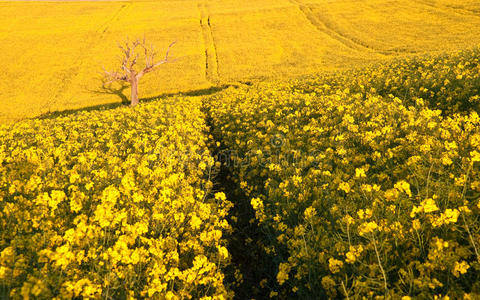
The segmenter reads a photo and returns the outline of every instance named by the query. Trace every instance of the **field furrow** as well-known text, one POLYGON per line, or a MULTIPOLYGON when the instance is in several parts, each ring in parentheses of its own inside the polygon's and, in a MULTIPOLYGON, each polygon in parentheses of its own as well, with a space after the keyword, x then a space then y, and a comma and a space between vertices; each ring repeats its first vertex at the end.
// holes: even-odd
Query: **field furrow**
POLYGON ((293 4, 297 5, 300 10, 305 16, 308 21, 320 31, 327 34, 332 38, 337 40, 344 45, 354 51, 369 52, 375 52, 379 54, 385 54, 380 50, 371 48, 366 44, 342 34, 330 26, 322 19, 320 15, 315 14, 309 6, 302 3, 296 0, 290 0, 293 4))
POLYGON ((206 1, 198 3, 198 7, 200 14, 200 24, 202 32, 203 41, 205 49, 205 78, 209 81, 214 84, 218 83, 220 79, 219 75, 218 66, 218 60, 215 42, 213 36, 213 35, 210 17, 207 6, 206 1))
POLYGON ((420 3, 433 9, 441 11, 447 15, 452 13, 455 14, 467 17, 470 17, 479 18, 480 16, 479 12, 462 7, 461 4, 459 6, 453 5, 447 5, 440 3, 433 2, 428 0, 413 0, 413 2, 420 3))

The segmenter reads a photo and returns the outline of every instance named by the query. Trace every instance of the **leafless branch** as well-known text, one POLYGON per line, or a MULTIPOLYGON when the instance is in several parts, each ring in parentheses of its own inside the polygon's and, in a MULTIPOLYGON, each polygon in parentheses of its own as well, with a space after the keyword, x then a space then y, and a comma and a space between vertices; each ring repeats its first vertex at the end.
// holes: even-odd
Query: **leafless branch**
POLYGON ((142 43, 141 47, 144 48, 146 62, 146 66, 143 70, 139 72, 137 76, 140 77, 147 73, 151 72, 155 68, 159 66, 160 65, 170 62, 169 59, 169 55, 171 47, 176 44, 176 41, 175 41, 171 43, 167 49, 165 57, 163 60, 156 62, 155 61, 156 52, 154 50, 152 45, 150 48, 150 52, 148 49, 146 45, 142 43))
POLYGON ((103 84, 104 87, 107 84, 109 84, 116 81, 128 81, 128 77, 127 74, 122 74, 118 72, 110 72, 103 68, 107 79, 103 84))

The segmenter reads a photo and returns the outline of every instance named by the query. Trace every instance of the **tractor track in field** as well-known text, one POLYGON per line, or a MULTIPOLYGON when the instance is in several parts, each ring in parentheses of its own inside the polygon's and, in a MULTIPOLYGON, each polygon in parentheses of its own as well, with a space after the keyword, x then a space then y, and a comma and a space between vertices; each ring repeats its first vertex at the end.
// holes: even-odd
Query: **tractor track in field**
POLYGON ((201 29, 203 42, 205 51, 205 79, 213 84, 217 84, 220 80, 219 72, 218 67, 218 58, 216 45, 214 40, 213 33, 211 25, 211 19, 206 4, 203 0, 202 2, 198 3, 199 17, 199 21, 201 29))
POLYGON ((384 50, 373 47, 358 39, 353 38, 342 33, 338 31, 319 16, 315 14, 310 6, 301 2, 297 0, 289 0, 292 4, 296 5, 310 23, 319 31, 329 36, 333 39, 336 40, 348 48, 358 52, 368 52, 375 53, 382 56, 390 56, 398 54, 414 54, 418 53, 417 51, 401 50, 403 51, 389 50, 384 50))
POLYGON ((112 23, 117 20, 120 15, 128 8, 132 5, 131 3, 127 3, 123 5, 114 13, 114 14, 111 18, 106 21, 96 32, 101 34, 100 35, 99 38, 103 37, 103 36, 110 28, 111 23, 112 23))
POLYGON ((430 8, 438 12, 441 12, 447 15, 447 16, 451 13, 455 13, 462 16, 473 17, 480 18, 480 15, 470 10, 462 8, 459 8, 447 6, 438 6, 427 1, 423 0, 417 0, 413 2, 430 8))
POLYGON ((392 53, 383 53, 387 51, 375 49, 364 43, 357 40, 351 38, 337 31, 329 25, 312 11, 311 7, 296 0, 289 0, 292 4, 296 5, 309 22, 319 31, 327 35, 341 43, 348 48, 355 51, 364 52, 374 52, 383 55, 387 55, 392 53))

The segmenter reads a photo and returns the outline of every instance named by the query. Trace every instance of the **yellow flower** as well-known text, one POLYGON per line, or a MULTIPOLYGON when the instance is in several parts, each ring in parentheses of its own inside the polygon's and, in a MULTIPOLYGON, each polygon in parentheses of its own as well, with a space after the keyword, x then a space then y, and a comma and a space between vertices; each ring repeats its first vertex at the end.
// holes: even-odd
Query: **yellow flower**
POLYGON ((165 299, 168 300, 173 300, 178 299, 180 298, 176 296, 172 291, 168 291, 165 295, 165 299))
POLYGON ((55 190, 51 192, 51 196, 48 201, 48 204, 50 208, 54 211, 56 210, 59 203, 63 201, 66 197, 65 193, 62 191, 55 190))
POLYGON ((264 209, 263 208, 263 203, 261 199, 259 198, 252 198, 251 200, 251 204, 254 210, 264 209))
POLYGON ((8 268, 4 266, 0 266, 0 279, 6 279, 8 275, 9 268, 8 268))
POLYGON ((399 191, 396 189, 390 189, 386 191, 384 195, 386 200, 389 201, 394 201, 399 195, 399 191))
POLYGON ((455 262, 453 271, 452 272, 454 276, 458 277, 462 274, 465 274, 470 267, 468 263, 464 261, 460 261, 462 262, 455 262))
POLYGON ((456 150, 458 147, 455 141, 450 142, 446 141, 445 140, 444 146, 445 144, 445 149, 448 151, 452 150, 456 150))
POLYGON ((272 291, 269 293, 269 297, 272 298, 274 298, 278 296, 278 292, 274 291, 272 291))
POLYGON ((470 152, 470 154, 472 162, 480 162, 480 153, 478 151, 474 150, 475 151, 470 152))
POLYGON ((309 220, 313 219, 313 218, 316 214, 316 209, 312 207, 309 207, 304 211, 305 219, 309 220))
POLYGON ((446 209, 445 213, 445 218, 448 223, 456 223, 459 215, 460 215, 460 212, 456 209, 446 209))
POLYGON ((359 246, 350 246, 349 250, 350 251, 346 253, 346 259, 345 261, 350 264, 353 264, 361 254, 363 252, 363 248, 362 245, 357 245, 359 246))
POLYGON ((366 192, 372 192, 372 186, 368 184, 362 184, 361 187, 362 190, 366 192))
POLYGON ((378 226, 376 222, 374 221, 370 222, 366 222, 360 225, 358 229, 359 229, 359 234, 362 235, 362 236, 372 232, 378 228, 378 226))
POLYGON ((419 230, 420 228, 420 221, 417 219, 416 219, 412 221, 412 226, 415 230, 419 230))
POLYGON ((432 219, 432 226, 437 227, 445 224, 456 223, 460 214, 460 211, 456 209, 445 209, 447 210, 443 213, 437 218, 432 219))
POLYGON ((402 181, 397 182, 394 186, 395 189, 401 192, 402 192, 406 193, 410 198, 412 195, 410 188, 410 184, 405 181, 402 180, 402 181))
POLYGON ((215 199, 221 201, 225 201, 226 199, 226 197, 224 193, 222 192, 218 192, 216 193, 215 194, 215 199))
POLYGON ((351 264, 355 262, 356 261, 356 257, 353 252, 349 251, 350 252, 347 252, 345 256, 346 256, 346 258, 345 262, 351 264))
POLYGON ((356 168, 355 173, 356 173, 355 177, 360 178, 366 177, 366 174, 364 169, 362 168, 356 168))
POLYGON ((341 156, 343 156, 348 152, 344 149, 346 148, 340 147, 339 147, 336 152, 341 156))
POLYGON ((441 161, 443 165, 447 166, 452 164, 453 162, 447 155, 443 155, 445 156, 442 156, 441 161))
POLYGON ((429 198, 429 199, 424 200, 422 203, 423 211, 426 213, 434 212, 439 210, 439 209, 434 200, 429 198))
POLYGON ((349 225, 355 223, 354 219, 349 215, 347 215, 343 217, 343 221, 347 224, 349 225))
POLYGON ((347 123, 354 123, 355 119, 351 115, 347 114, 345 114, 343 118, 343 121, 347 123))
POLYGON ((192 215, 190 222, 191 227, 195 230, 198 230, 200 227, 202 223, 202 220, 196 215, 192 215))
POLYGON ((294 185, 295 186, 299 187, 298 186, 302 183, 302 177, 295 175, 292 177, 292 181, 294 185))
POLYGON ((448 247, 449 245, 449 243, 448 242, 443 240, 440 238, 435 238, 435 246, 436 246, 438 251, 442 251, 443 249, 448 247))
POLYGON ((282 285, 286 282, 285 281, 289 279, 289 277, 288 273, 290 272, 291 268, 291 266, 287 263, 280 263, 279 268, 279 270, 277 274, 277 282, 281 285, 282 285))
POLYGON ((335 274, 336 273, 340 271, 340 270, 343 266, 343 262, 339 260, 333 259, 335 258, 330 258, 328 262, 329 262, 329 268, 331 272, 335 274))
POLYGON ((341 182, 339 185, 338 189, 341 190, 342 190, 346 193, 349 193, 351 190, 351 188, 349 184, 347 183, 349 182, 341 182))
POLYGON ((222 259, 227 259, 229 257, 229 253, 227 249, 223 246, 219 246, 219 244, 217 247, 220 257, 224 258, 222 259))

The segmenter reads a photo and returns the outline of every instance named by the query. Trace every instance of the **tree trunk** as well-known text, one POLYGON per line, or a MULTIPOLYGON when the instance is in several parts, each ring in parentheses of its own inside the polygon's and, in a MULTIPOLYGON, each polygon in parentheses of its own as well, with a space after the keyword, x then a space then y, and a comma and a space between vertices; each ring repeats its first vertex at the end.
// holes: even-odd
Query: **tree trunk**
POLYGON ((131 102, 130 106, 135 106, 139 103, 138 94, 138 77, 137 79, 134 75, 131 81, 131 102))

